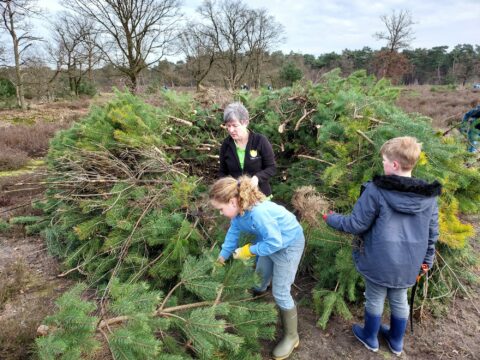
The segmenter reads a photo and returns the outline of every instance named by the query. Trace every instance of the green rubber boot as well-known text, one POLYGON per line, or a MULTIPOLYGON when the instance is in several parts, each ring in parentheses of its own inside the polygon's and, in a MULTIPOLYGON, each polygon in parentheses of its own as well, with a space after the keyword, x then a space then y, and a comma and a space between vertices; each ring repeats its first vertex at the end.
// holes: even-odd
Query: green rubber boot
POLYGON ((282 360, 288 358, 296 347, 298 347, 299 343, 299 338, 297 330, 298 319, 297 316, 297 308, 295 307, 289 310, 281 310, 280 308, 280 312, 283 328, 283 337, 281 341, 277 344, 273 351, 273 358, 276 360, 282 360))

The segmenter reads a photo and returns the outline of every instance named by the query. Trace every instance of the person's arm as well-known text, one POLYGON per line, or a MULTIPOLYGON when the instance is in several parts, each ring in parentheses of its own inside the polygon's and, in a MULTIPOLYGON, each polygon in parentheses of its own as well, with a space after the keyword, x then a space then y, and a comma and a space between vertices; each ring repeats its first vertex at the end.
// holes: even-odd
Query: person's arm
POLYGON ((268 181, 270 177, 276 174, 276 167, 274 154, 272 146, 268 140, 263 136, 261 142, 262 166, 262 170, 255 174, 260 182, 268 181))
POLYGON ((228 147, 225 140, 220 149, 220 164, 218 173, 218 177, 220 178, 225 177, 229 175, 229 171, 225 160, 225 151, 226 153, 228 147))
POLYGON ((429 269, 432 267, 435 255, 435 243, 437 242, 439 234, 438 215, 438 205, 436 200, 434 206, 432 213, 429 226, 429 235, 427 251, 424 259, 423 263, 428 265, 429 269))
POLYGON ((361 234, 368 230, 378 215, 379 208, 378 199, 378 193, 373 184, 369 183, 354 206, 352 213, 348 216, 341 215, 335 213, 327 216, 326 219, 327 224, 336 229, 342 231, 353 234, 361 234))
POLYGON ((222 245, 222 249, 220 253, 219 258, 221 257, 224 260, 228 259, 237 247, 238 246, 238 242, 240 235, 240 231, 234 220, 232 220, 229 228, 225 237, 224 243, 222 245))
POLYGON ((281 249, 283 244, 281 232, 278 224, 276 220, 266 213, 256 212, 254 220, 254 225, 257 229, 259 233, 258 239, 257 243, 251 246, 250 249, 251 253, 257 255, 262 256, 266 256, 272 254, 281 249))

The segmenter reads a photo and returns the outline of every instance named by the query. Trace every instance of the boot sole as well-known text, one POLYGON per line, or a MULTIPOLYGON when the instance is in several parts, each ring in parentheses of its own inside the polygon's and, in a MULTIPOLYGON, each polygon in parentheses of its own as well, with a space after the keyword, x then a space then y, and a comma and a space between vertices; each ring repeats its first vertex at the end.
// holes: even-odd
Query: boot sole
POLYGON ((386 339, 385 339, 389 348, 391 352, 397 356, 401 356, 402 352, 402 351, 399 352, 395 350, 391 347, 390 342, 386 339))
POLYGON ((355 334, 355 332, 353 332, 355 337, 356 337, 356 339, 360 341, 367 349, 373 352, 378 352, 379 348, 373 348, 366 343, 355 334))
POLYGON ((286 359, 291 355, 295 348, 296 349, 299 345, 299 340, 298 340, 291 351, 286 355, 281 357, 274 357, 271 359, 276 360, 282 360, 286 359))
POLYGON ((403 350, 399 351, 394 350, 391 345, 390 342, 388 335, 388 333, 390 329, 386 327, 384 328, 382 328, 385 325, 382 325, 381 329, 380 328, 380 333, 386 342, 390 350, 393 354, 397 356, 401 356, 403 350))

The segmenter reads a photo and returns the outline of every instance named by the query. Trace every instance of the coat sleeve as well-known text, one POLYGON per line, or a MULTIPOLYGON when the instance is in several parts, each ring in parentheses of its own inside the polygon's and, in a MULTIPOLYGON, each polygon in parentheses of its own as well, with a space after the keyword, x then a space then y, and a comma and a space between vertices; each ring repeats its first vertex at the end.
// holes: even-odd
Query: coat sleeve
POLYGON ((229 258, 230 256, 238 246, 238 242, 240 235, 240 230, 237 225, 235 221, 232 221, 225 237, 225 238, 220 254, 225 260, 229 258))
POLYGON ((262 170, 256 173, 257 178, 262 182, 267 181, 276 173, 276 167, 273 149, 269 141, 262 135, 261 143, 262 159, 262 170))
POLYGON ((423 263, 427 264, 431 268, 432 268, 435 255, 435 245, 438 239, 439 234, 438 215, 438 205, 436 201, 435 201, 429 226, 429 235, 427 251, 424 259, 423 263))
POLYGON ((377 217, 379 212, 378 192, 376 189, 374 184, 368 183, 364 190, 354 206, 352 213, 348 216, 337 214, 329 215, 326 220, 328 225, 338 230, 353 234, 361 234, 367 231, 371 226, 377 217))
POLYGON ((220 149, 220 155, 219 153, 220 159, 220 164, 218 173, 218 177, 221 178, 225 177, 229 175, 230 175, 229 172, 225 159, 225 151, 226 153, 228 147, 225 141, 224 141, 220 149))

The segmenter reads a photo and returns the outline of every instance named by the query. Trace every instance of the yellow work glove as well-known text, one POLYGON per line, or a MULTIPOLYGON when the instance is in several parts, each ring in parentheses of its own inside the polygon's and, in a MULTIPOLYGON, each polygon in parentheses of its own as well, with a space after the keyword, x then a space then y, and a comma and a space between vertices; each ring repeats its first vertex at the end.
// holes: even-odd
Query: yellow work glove
POLYGON ((256 255, 252 254, 250 250, 251 244, 247 244, 242 247, 238 248, 237 248, 233 254, 233 259, 247 260, 250 258, 255 256, 256 255))

